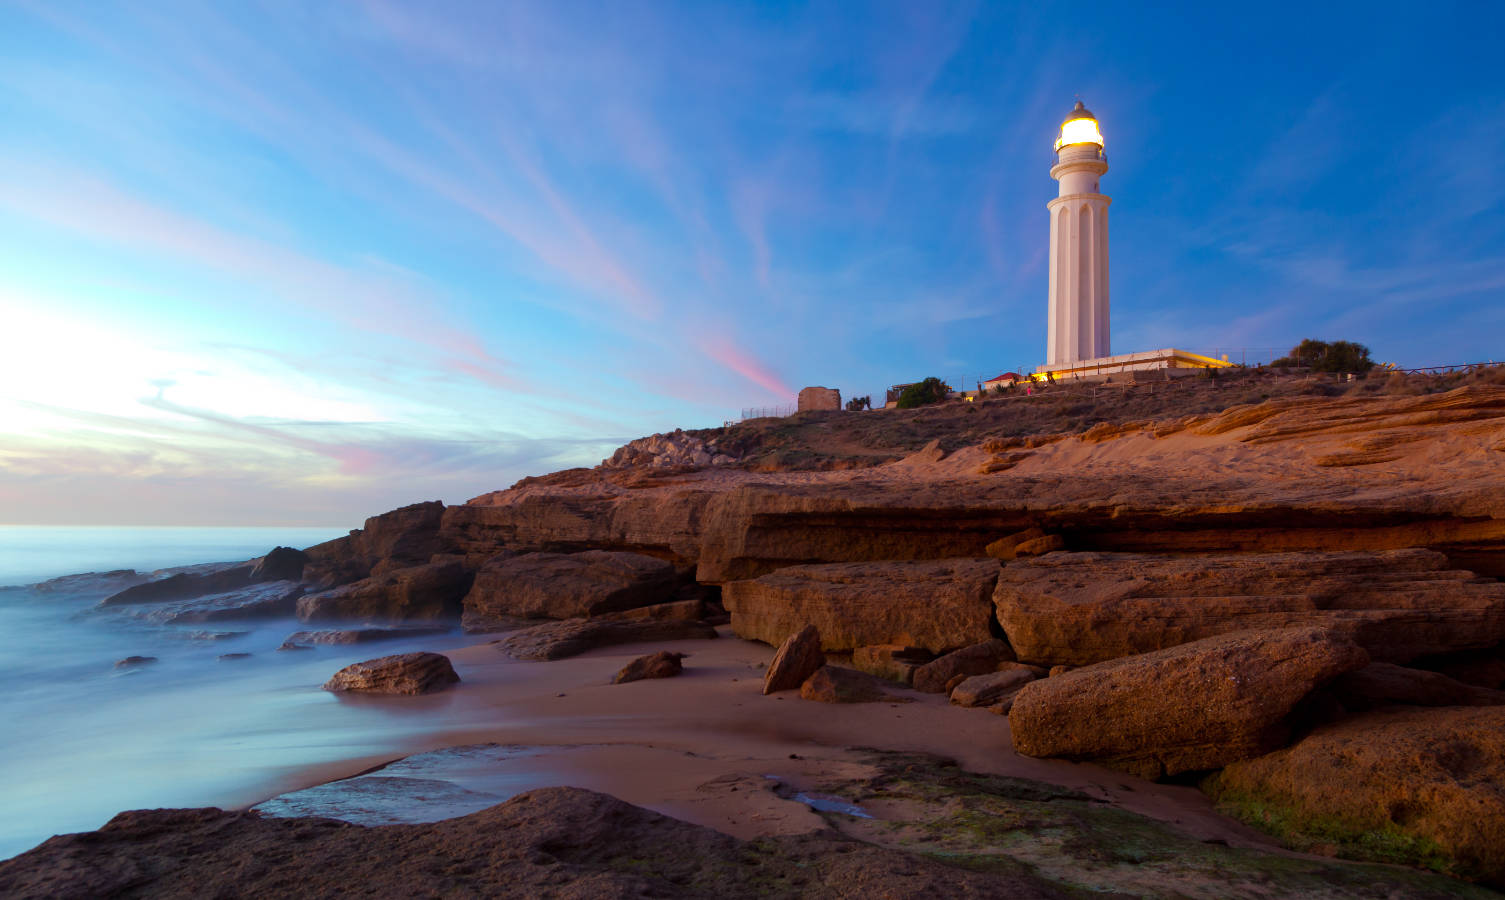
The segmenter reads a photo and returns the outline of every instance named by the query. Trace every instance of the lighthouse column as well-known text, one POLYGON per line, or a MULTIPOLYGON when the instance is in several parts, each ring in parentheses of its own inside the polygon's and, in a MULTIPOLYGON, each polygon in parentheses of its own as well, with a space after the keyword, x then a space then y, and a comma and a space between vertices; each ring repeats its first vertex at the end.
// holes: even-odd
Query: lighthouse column
POLYGON ((1095 118, 1079 103, 1064 123, 1056 146, 1057 158, 1050 175, 1060 183, 1059 196, 1047 205, 1051 216, 1047 366, 1058 366, 1111 355, 1109 332, 1108 251, 1107 209, 1112 200, 1098 191, 1098 179, 1108 168, 1095 118))

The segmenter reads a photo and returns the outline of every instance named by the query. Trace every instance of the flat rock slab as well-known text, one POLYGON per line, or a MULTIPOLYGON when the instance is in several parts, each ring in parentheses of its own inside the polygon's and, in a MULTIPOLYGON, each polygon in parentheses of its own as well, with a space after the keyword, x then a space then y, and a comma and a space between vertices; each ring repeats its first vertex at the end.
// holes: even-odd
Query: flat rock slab
POLYGON ((1016 695, 1009 715, 1015 749, 1024 755, 1095 762, 1152 779, 1181 772, 1212 769, 1267 753, 1289 739, 1288 714, 1309 693, 1337 676, 1368 665, 1368 655, 1341 633, 1319 628, 1293 628, 1222 635, 1147 654, 1099 663, 1028 683, 1016 695))
POLYGON ((818 627, 826 651, 850 651, 863 646, 899 644, 942 652, 989 639, 992 614, 991 596, 1000 567, 995 559, 966 559, 848 563, 791 566, 752 580, 728 583, 723 589, 723 600, 738 636, 776 645, 809 623, 818 627))
POLYGON ((997 671, 1004 666, 1015 661, 1015 654, 1007 642, 994 638, 956 650, 915 669, 911 677, 911 683, 915 690, 927 693, 944 693, 955 679, 985 674, 997 671))
POLYGON ((879 702, 887 700, 902 700, 907 703, 908 698, 898 698, 889 694, 884 681, 878 677, 852 669, 836 666, 823 666, 807 678, 800 687, 800 697, 806 700, 829 703, 856 703, 879 702))
POLYGON ((1488 706, 1505 705, 1505 691, 1489 689, 1457 681, 1441 673, 1404 667, 1388 663, 1374 663, 1369 666, 1340 676, 1329 685, 1329 692, 1349 712, 1360 712, 1388 705, 1402 705, 1432 707, 1459 706, 1488 706))
POLYGON ((447 626, 410 626, 406 627, 382 627, 300 631, 292 634, 284 641, 283 648, 304 647, 316 645, 351 645, 445 633, 451 629, 447 626))
POLYGON ((715 628, 706 622, 669 618, 635 617, 628 613, 619 615, 545 623, 514 631, 496 642, 501 650, 516 659, 540 661, 567 658, 600 647, 632 643, 716 638, 715 628))
POLYGON ((1020 660, 1041 665, 1082 665, 1157 650, 1219 634, 1254 628, 1320 626, 1344 631, 1379 660, 1401 663, 1421 655, 1492 646, 1505 638, 1505 583, 1450 568, 1444 554, 1418 549, 1389 551, 1248 553, 1180 557, 1121 553, 1056 553, 1004 565, 994 594, 997 616, 1020 660))
POLYGON ((1027 684, 1039 677, 1037 670, 1025 665, 1014 663, 1001 671, 968 677, 951 691, 950 699, 953 704, 964 707, 990 706, 1011 699, 1027 684))
POLYGON ((481 568, 464 602, 464 624, 468 631, 482 631, 494 619, 508 620, 520 617, 563 619, 615 613, 671 600, 681 581, 674 566, 666 561, 642 554, 596 550, 577 553, 530 553, 493 560, 481 568))
POLYGON ((125 607, 128 611, 141 613, 146 620, 166 624, 199 624, 213 622, 288 617, 294 614, 298 598, 304 594, 305 588, 296 581, 280 580, 255 584, 235 590, 201 596, 184 600, 164 601, 144 607, 125 607))
POLYGON ((379 622, 397 622, 419 620, 453 619, 460 617, 462 600, 471 586, 473 573, 457 560, 442 560, 422 565, 396 568, 333 589, 301 597, 297 603, 297 617, 303 621, 357 620, 379 622))
POLYGON ((1278 811, 1295 832, 1312 834, 1321 844, 1341 840, 1340 850, 1362 856, 1364 845, 1391 847, 1385 860, 1437 867, 1440 848, 1444 871, 1505 887, 1505 707, 1378 710, 1319 728, 1292 747, 1255 759, 1230 765, 1207 785, 1224 810, 1247 817, 1256 808, 1278 811))
POLYGON ((441 654, 416 652, 378 658, 353 664, 342 669, 323 685, 323 689, 334 692, 350 691, 393 694, 422 694, 442 690, 460 681, 449 659, 441 654))

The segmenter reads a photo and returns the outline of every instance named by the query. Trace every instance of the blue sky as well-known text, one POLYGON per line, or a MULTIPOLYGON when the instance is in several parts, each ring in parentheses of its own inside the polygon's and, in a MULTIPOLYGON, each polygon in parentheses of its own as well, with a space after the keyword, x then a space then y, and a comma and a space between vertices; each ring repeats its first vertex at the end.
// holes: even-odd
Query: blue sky
POLYGON ((1505 67, 1499 4, 945 4, 203 3, 44 3, 0 6, 0 523, 357 524, 366 515, 419 499, 459 502, 527 475, 596 462, 625 440, 655 431, 720 424, 744 407, 788 403, 801 385, 836 386, 848 397, 932 374, 963 384, 1043 359, 1050 145, 1076 94, 1100 117, 1109 159, 1113 350, 1171 347, 1259 356, 1307 337, 1364 341, 1379 359, 1415 366, 1505 358, 1505 67))

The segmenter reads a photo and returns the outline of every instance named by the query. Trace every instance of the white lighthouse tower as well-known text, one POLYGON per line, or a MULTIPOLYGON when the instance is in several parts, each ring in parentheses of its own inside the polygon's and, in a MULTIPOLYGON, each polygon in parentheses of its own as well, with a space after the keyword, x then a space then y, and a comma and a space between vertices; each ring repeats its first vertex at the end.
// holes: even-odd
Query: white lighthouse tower
POLYGON ((1096 117, 1078 101, 1063 123, 1055 145, 1056 161, 1049 174, 1059 182, 1059 196, 1050 202, 1050 252, 1047 369, 1069 368, 1073 363, 1110 357, 1109 321, 1108 208, 1112 200, 1099 191, 1099 178, 1109 169, 1096 117))

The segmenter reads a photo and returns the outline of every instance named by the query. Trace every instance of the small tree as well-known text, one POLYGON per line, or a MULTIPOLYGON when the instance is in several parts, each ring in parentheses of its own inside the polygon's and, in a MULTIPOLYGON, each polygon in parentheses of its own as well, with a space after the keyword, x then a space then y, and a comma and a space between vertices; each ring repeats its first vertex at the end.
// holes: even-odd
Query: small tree
POLYGON ((1343 372, 1366 373, 1375 365, 1366 346, 1354 342, 1344 341, 1327 342, 1313 339, 1305 339, 1290 351, 1288 356, 1273 361, 1270 365, 1280 367, 1307 367, 1320 372, 1343 372))
POLYGON ((906 386, 901 393, 897 401, 898 408, 907 409, 942 402, 946 400, 951 391, 950 386, 936 377, 931 376, 920 382, 906 386))

